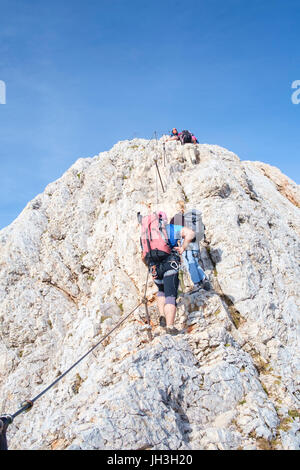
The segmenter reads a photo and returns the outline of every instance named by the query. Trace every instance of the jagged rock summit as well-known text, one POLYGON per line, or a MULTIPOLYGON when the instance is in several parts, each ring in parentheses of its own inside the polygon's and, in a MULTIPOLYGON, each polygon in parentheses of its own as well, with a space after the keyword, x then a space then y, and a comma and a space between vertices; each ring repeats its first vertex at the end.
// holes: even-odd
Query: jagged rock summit
POLYGON ((154 300, 155 287, 151 280, 148 291, 152 338, 150 341, 143 305, 117 330, 75 369, 39 400, 28 414, 20 415, 8 429, 8 444, 13 449, 299 449, 299 354, 299 266, 300 196, 299 187, 277 169, 259 162, 242 162, 234 153, 215 145, 182 146, 176 142, 164 143, 164 137, 158 141, 141 139, 119 142, 110 150, 92 158, 80 159, 58 180, 48 185, 44 192, 31 201, 11 225, 0 231, 0 375, 1 413, 14 413, 20 402, 35 396, 86 352, 128 312, 137 305, 143 295, 147 272, 140 258, 139 229, 136 214, 159 208, 173 216, 178 200, 184 200, 187 209, 196 208, 202 211, 207 240, 201 246, 202 264, 214 287, 208 292, 201 290, 192 296, 186 293, 191 284, 188 274, 184 273, 185 290, 179 298, 176 325, 184 333, 174 337, 169 335, 155 336, 158 325, 158 314, 154 300), (164 192, 154 163, 158 161, 164 192))

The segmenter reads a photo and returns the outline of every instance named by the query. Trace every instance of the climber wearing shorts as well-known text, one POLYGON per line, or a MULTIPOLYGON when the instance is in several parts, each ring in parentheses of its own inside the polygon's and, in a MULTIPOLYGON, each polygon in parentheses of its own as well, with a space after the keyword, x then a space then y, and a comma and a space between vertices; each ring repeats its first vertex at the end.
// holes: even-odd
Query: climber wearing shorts
POLYGON ((174 327, 174 323, 176 311, 176 300, 179 281, 178 276, 180 261, 180 257, 195 236, 195 232, 187 227, 167 223, 167 216, 162 210, 161 211, 142 217, 140 213, 137 214, 138 220, 141 225, 141 236, 140 240, 142 252, 142 260, 151 273, 154 281, 158 288, 157 299, 159 312, 170 334, 177 334, 178 332, 174 327), (182 240, 181 246, 177 246, 180 240, 182 240))
POLYGON ((160 323, 162 327, 166 324, 168 333, 173 334, 177 334, 178 332, 174 326, 176 311, 176 300, 179 283, 179 279, 178 275, 180 263, 180 255, 184 252, 191 241, 195 236, 195 232, 188 228, 178 225, 168 224, 166 227, 168 238, 168 242, 172 250, 168 259, 160 264, 155 266, 155 272, 151 269, 154 281, 157 287, 158 287, 157 298, 158 307, 160 315, 160 323), (179 241, 182 241, 182 246, 177 246, 179 241))

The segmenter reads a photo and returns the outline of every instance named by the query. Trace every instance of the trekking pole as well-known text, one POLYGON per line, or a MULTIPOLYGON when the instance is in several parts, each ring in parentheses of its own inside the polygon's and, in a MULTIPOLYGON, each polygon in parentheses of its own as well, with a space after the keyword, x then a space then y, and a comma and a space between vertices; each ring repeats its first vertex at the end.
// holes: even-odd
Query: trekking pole
MULTIPOLYGON (((178 275, 180 286, 182 293, 183 295, 184 293, 185 288, 184 281, 184 277, 182 268, 183 262, 183 254, 179 255, 180 259, 180 263, 178 273, 178 275)), ((176 245, 180 247, 181 245, 181 243, 179 239, 176 245)))
POLYGON ((156 211, 158 211, 159 197, 158 180, 158 174, 156 170, 155 175, 155 179, 156 195, 156 211))
POLYGON ((144 304, 145 304, 145 308, 147 320, 147 322, 150 326, 150 318, 148 310, 148 301, 146 296, 147 292, 147 288, 149 275, 149 267, 147 270, 147 276, 146 280, 145 289, 143 300, 144 304))
POLYGON ((165 143, 163 143, 163 156, 164 168, 166 165, 166 154, 165 143))
POLYGON ((154 160, 155 163, 157 172, 159 177, 163 192, 165 192, 164 186, 162 181, 158 166, 157 159, 154 160))
MULTIPOLYGON (((149 268, 147 268, 147 275, 145 287, 144 296, 142 300, 145 306, 146 320, 148 325, 151 326, 150 321, 150 316, 148 308, 148 300, 146 296, 147 292, 148 281, 149 277, 149 268)), ((151 330, 148 330, 147 332, 149 340, 152 341, 152 339, 153 339, 151 330)))

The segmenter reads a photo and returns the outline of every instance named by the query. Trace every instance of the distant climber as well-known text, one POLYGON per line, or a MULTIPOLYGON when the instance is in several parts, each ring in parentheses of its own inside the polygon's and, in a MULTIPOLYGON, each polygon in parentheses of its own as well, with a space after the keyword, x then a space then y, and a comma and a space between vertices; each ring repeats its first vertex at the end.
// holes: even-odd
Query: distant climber
POLYGON ((194 144, 198 143, 198 141, 196 137, 191 133, 188 131, 183 131, 179 134, 179 138, 182 145, 180 151, 183 162, 184 161, 192 163, 192 165, 199 163, 200 159, 200 154, 199 149, 197 145, 194 144))
POLYGON ((183 130, 179 135, 179 139, 182 145, 189 143, 196 144, 198 143, 198 141, 196 137, 191 132, 187 130, 183 130))
POLYGON ((179 139, 179 134, 177 129, 175 128, 173 128, 168 138, 167 137, 167 141, 175 141, 173 140, 178 141, 179 139))
POLYGON ((195 232, 186 227, 167 224, 167 217, 165 213, 161 211, 144 217, 138 214, 138 219, 141 224, 141 236, 142 260, 149 269, 156 285, 158 287, 157 300, 159 312, 161 316, 160 321, 161 326, 166 327, 166 332, 172 335, 180 333, 174 326, 176 311, 176 301, 179 282, 178 273, 180 265, 180 257, 195 236, 195 232), (179 240, 182 240, 182 245, 178 246, 179 240))
POLYGON ((200 266, 199 262, 200 258, 200 254, 199 241, 204 237, 204 226, 202 220, 201 213, 195 209, 184 213, 184 201, 179 201, 178 204, 179 212, 170 220, 170 224, 175 225, 183 226, 190 229, 195 233, 195 237, 187 247, 182 256, 185 265, 190 274, 192 281, 194 285, 193 289, 190 293, 196 292, 200 289, 203 288, 208 291, 210 290, 210 284, 206 275, 200 266))
POLYGON ((180 141, 182 145, 189 143, 195 144, 199 143, 195 135, 189 131, 187 130, 183 130, 183 131, 179 133, 177 129, 173 128, 170 134, 166 140, 167 141, 180 141))

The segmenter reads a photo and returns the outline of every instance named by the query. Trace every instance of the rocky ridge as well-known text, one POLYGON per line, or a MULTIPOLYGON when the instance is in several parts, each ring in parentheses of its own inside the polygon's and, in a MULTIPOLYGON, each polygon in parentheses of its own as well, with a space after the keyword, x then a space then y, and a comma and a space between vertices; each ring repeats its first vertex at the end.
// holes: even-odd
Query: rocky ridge
POLYGON ((299 266, 300 196, 299 187, 276 168, 262 163, 241 161, 234 153, 215 145, 180 146, 176 141, 164 144, 164 137, 158 141, 141 139, 119 142, 110 150, 92 158, 80 159, 59 179, 46 187, 45 191, 29 203, 17 219, 0 233, 0 369, 1 413, 15 412, 20 401, 36 395, 72 364, 116 324, 120 318, 137 305, 143 295, 147 272, 140 259, 139 232, 136 214, 159 208, 173 216, 178 200, 184 200, 187 209, 196 208, 202 211, 207 234, 200 250, 202 263, 214 289, 193 295, 186 293, 191 283, 188 273, 183 273, 185 289, 179 298, 176 325, 184 333, 175 337, 158 334, 158 315, 154 300, 156 289, 151 280, 148 291, 151 328, 145 322, 145 310, 143 305, 83 362, 35 405, 29 414, 18 417, 9 429, 8 437, 10 449, 300 449, 299 418, 299 266), (163 192, 153 159, 157 159, 165 191, 163 192))

